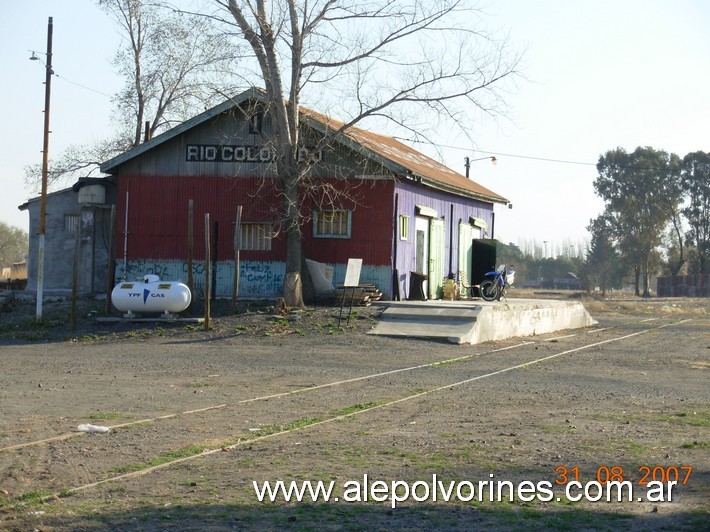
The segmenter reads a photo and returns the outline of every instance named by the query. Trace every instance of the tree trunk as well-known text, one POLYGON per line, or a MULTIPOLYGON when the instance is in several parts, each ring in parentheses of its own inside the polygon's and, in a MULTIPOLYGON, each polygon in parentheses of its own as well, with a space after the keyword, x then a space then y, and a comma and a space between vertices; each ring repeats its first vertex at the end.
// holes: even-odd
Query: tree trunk
POLYGON ((634 269, 634 278, 635 296, 640 296, 640 278, 641 274, 639 266, 635 266, 634 269))
POLYGON ((282 296, 286 305, 290 307, 304 308, 304 304, 302 292, 301 274, 302 252, 302 240, 300 230, 300 215, 298 207, 298 185, 291 185, 286 188, 283 199, 285 215, 286 265, 286 274, 282 290, 282 296))
POLYGON ((643 268, 643 297, 646 298, 650 297, 649 284, 649 263, 648 258, 644 261, 643 268))
POLYGON ((685 262, 684 252, 683 237, 680 224, 675 212, 674 212, 672 217, 672 221, 676 234, 678 240, 679 254, 679 258, 676 264, 671 264, 672 270, 672 276, 678 276, 685 262))

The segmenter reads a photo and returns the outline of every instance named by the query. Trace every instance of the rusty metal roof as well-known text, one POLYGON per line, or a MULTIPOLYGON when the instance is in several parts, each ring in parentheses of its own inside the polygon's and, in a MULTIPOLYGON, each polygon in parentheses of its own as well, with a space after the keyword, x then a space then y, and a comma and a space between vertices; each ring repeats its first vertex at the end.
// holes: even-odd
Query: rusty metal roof
MULTIPOLYGON (((488 189, 437 161, 390 137, 368 131, 354 126, 350 126, 334 138, 340 142, 368 157, 374 158, 402 178, 411 178, 427 186, 460 195, 495 203, 509 203, 508 199, 488 189)), ((102 164, 101 171, 105 173, 115 173, 120 165, 196 126, 248 100, 265 100, 265 94, 261 89, 252 88, 199 115, 102 164)), ((325 133, 338 131, 344 123, 309 109, 301 107, 300 114, 311 127, 325 133)))
MULTIPOLYGON (((381 162, 404 177, 412 177, 426 185, 456 194, 469 196, 497 203, 509 204, 508 199, 467 178, 441 163, 391 137, 371 132, 354 126, 350 126, 340 134, 340 140, 347 139, 346 143, 352 148, 360 151, 364 150, 369 153, 378 155, 381 162)), ((337 131, 345 124, 309 109, 300 107, 301 115, 311 119, 311 126, 321 124, 331 131, 337 131)))

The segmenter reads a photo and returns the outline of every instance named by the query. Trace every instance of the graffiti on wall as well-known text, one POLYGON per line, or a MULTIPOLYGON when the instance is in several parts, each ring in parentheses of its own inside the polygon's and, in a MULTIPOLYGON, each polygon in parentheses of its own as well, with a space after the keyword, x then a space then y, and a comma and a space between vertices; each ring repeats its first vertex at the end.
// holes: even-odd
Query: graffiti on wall
MULTIPOLYGON (((280 294, 285 273, 285 267, 284 263, 274 262, 244 261, 240 263, 240 274, 239 291, 240 295, 248 295, 261 297, 280 294)), ((128 260, 124 271, 122 259, 116 262, 116 281, 141 279, 145 275, 158 275, 161 280, 186 282, 188 278, 188 264, 184 261, 158 260, 128 260)), ((212 283, 215 288, 215 292, 218 297, 230 297, 232 292, 234 273, 233 262, 228 261, 217 262, 213 272, 212 283)), ((205 263, 194 261, 192 268, 195 292, 203 293, 205 284, 205 263)))

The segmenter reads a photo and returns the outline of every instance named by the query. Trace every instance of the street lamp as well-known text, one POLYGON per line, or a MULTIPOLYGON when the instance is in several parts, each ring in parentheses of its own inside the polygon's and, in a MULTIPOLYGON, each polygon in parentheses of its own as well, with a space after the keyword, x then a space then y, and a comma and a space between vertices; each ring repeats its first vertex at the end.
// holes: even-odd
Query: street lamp
POLYGON ((471 159, 467 156, 464 158, 465 162, 465 174, 466 178, 469 178, 470 167, 472 162, 483 160, 490 160, 493 165, 497 165, 497 158, 494 156, 490 156, 471 159))
MULTIPOLYGON (((41 183, 40 214, 38 248, 37 285, 36 321, 41 323, 42 317, 43 289, 44 279, 44 261, 46 218, 46 206, 48 162, 50 105, 52 66, 52 52, 53 18, 49 17, 48 21, 47 40, 47 62, 44 64, 46 72, 45 83, 45 99, 43 145, 43 152, 41 183)), ((30 60, 41 60, 33 50, 30 60)))

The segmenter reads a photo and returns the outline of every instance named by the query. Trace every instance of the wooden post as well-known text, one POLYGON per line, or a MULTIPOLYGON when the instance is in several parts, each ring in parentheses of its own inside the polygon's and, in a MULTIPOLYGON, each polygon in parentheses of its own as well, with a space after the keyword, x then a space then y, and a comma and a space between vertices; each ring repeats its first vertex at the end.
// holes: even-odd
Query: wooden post
POLYGON ((205 213, 205 288, 204 293, 205 309, 204 330, 209 331, 210 311, 211 279, 210 240, 210 232, 209 213, 205 213))
POLYGON ((211 236, 212 254, 211 260, 212 274, 211 290, 210 295, 212 301, 216 301, 216 285, 218 260, 219 252, 218 254, 219 231, 219 222, 215 221, 213 224, 213 231, 211 236))
POLYGON ((38 246, 37 279, 36 312, 36 320, 38 323, 42 321, 43 313, 43 295, 44 279, 45 247, 46 217, 46 207, 48 172, 50 108, 52 74, 53 76, 52 63, 53 21, 53 17, 49 17, 48 21, 47 44, 47 53, 45 89, 45 98, 42 171, 41 180, 40 212, 38 246))
POLYGON ((115 263, 116 255, 115 250, 116 226, 116 206, 112 204, 110 214, 109 245, 106 286, 106 299, 105 314, 109 315, 111 312, 112 299, 111 298, 114 285, 115 269, 115 263))
POLYGON ((81 239, 80 237, 81 217, 75 229, 75 246, 73 260, 72 282, 71 303, 70 320, 72 331, 76 328, 77 307, 78 275, 80 251, 80 245, 81 239))
POLYGON ((191 310, 195 301, 194 290, 193 268, 194 246, 194 231, 193 212, 194 214, 193 205, 193 199, 190 199, 188 205, 188 223, 187 234, 188 244, 187 267, 187 284, 191 294, 191 302, 188 308, 191 310))
POLYGON ((231 307, 231 312, 234 313, 236 312, 237 301, 239 289, 240 269, 240 258, 241 236, 241 226, 242 206, 240 205, 236 207, 236 218, 234 234, 234 277, 231 307))

